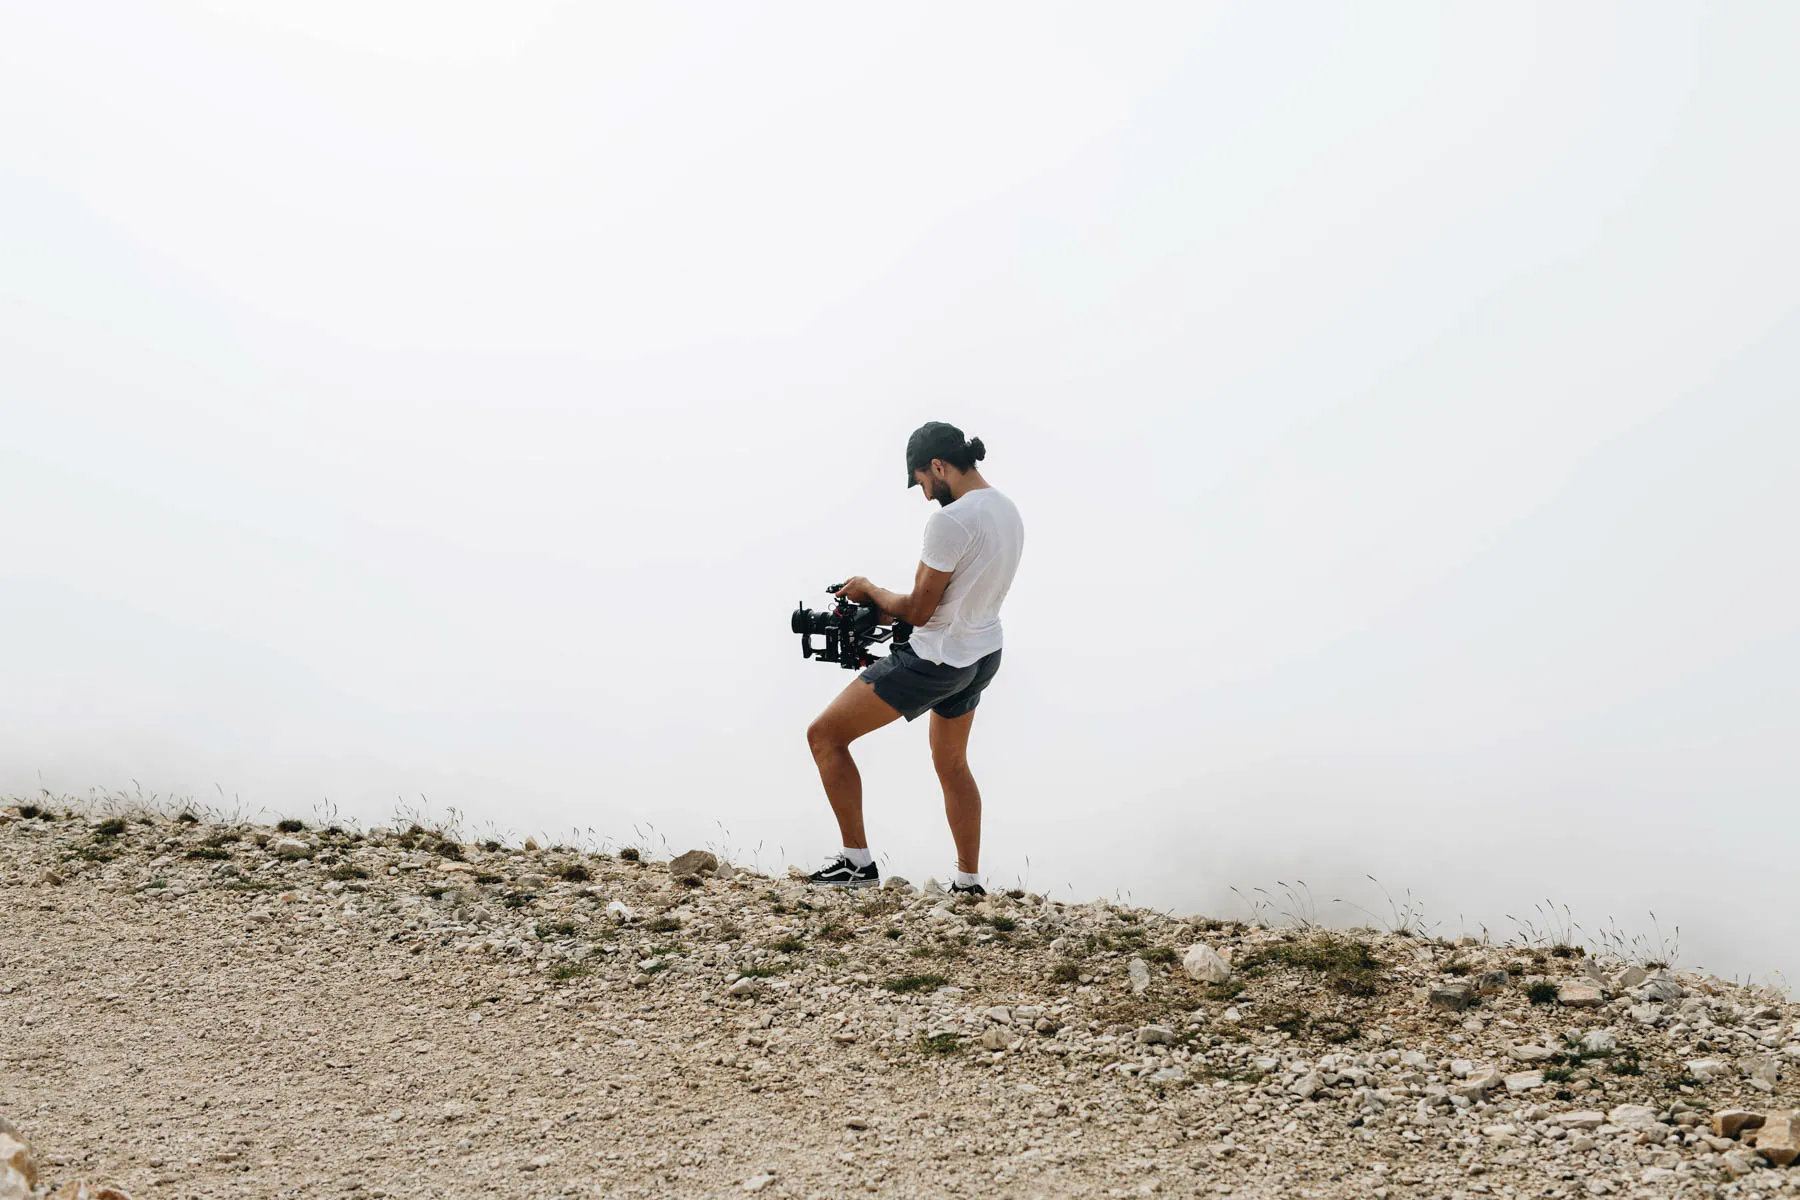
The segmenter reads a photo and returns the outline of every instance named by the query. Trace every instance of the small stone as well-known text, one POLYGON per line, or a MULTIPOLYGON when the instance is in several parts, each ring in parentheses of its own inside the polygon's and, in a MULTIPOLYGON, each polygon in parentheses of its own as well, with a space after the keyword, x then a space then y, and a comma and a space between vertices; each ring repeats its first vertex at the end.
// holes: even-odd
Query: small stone
POLYGON ((84 1179, 69 1180, 47 1196, 45 1200, 131 1200, 128 1194, 116 1186, 93 1184, 84 1179))
POLYGON ((1718 1079, 1727 1074, 1730 1069, 1725 1063, 1714 1059, 1691 1060, 1685 1064, 1686 1071, 1693 1079, 1703 1082, 1708 1082, 1718 1079))
POLYGON ((1621 988, 1628 989, 1638 987, 1648 978, 1648 973, 1642 966, 1630 965, 1619 975, 1618 984, 1621 988))
POLYGON ((1505 1085, 1509 1093, 1519 1094, 1542 1087, 1545 1081, 1544 1073, 1540 1071, 1529 1071, 1507 1075, 1504 1080, 1505 1085))
POLYGON ((1568 1129, 1589 1132, 1599 1128, 1605 1121, 1605 1115, 1597 1111, 1578 1111, 1561 1114, 1553 1118, 1556 1124, 1568 1129))
POLYGON ((1761 1058, 1754 1061, 1750 1071, 1750 1083, 1753 1088, 1766 1093, 1772 1093, 1780 1079, 1780 1066, 1778 1060, 1771 1058, 1761 1058))
POLYGON ((1005 1006, 994 1006, 985 1010, 983 1015, 988 1021, 1009 1026, 1014 1023, 1012 1010, 1005 1006))
POLYGON ((855 1116, 846 1119, 846 1128, 853 1130, 865 1130, 869 1128, 869 1123, 866 1117, 855 1116))
POLYGON ((1716 1137, 1737 1139, 1743 1131, 1760 1128, 1764 1123, 1763 1114, 1747 1110, 1737 1109, 1726 1109, 1715 1113, 1712 1120, 1712 1130, 1716 1137))
POLYGON ((1199 982, 1217 984, 1227 982, 1231 975, 1231 965, 1226 959, 1212 948, 1204 944, 1195 944, 1188 949, 1183 958, 1183 968, 1189 978, 1199 982))
POLYGON ((991 1051, 1005 1050, 1010 1040, 1010 1035, 998 1026, 990 1026, 985 1029, 980 1038, 980 1043, 984 1049, 991 1051))
POLYGON ((616 923, 622 925, 629 923, 634 918, 633 910, 621 901, 615 899, 607 904, 605 908, 605 914, 616 923))
POLYGON ((1557 992, 1557 1002, 1565 1007, 1580 1008, 1599 1007, 1605 1003, 1605 994, 1601 986, 1596 983, 1586 982, 1570 982, 1560 985, 1557 992))
POLYGON ((28 1140, 4 1118, 0 1118, 0 1198, 7 1200, 28 1200, 38 1181, 38 1170, 33 1150, 28 1140))
POLYGON ((1758 1165, 1755 1157, 1751 1151, 1743 1148, 1736 1148, 1721 1155, 1720 1162, 1734 1178, 1741 1178, 1751 1173, 1758 1165))
POLYGON ((1488 1092, 1499 1086, 1503 1082, 1504 1076, 1498 1067, 1487 1066, 1472 1070, 1462 1082, 1450 1090, 1454 1093, 1472 1101, 1478 1101, 1485 1098, 1488 1092))
POLYGON ((774 1182, 776 1176, 769 1172, 763 1172, 747 1178, 742 1185, 742 1190, 751 1193, 760 1192, 774 1182))
POLYGON ((1133 957, 1130 961, 1128 968, 1128 974, 1131 991, 1135 994, 1142 994, 1148 989, 1150 982, 1150 975, 1148 965, 1142 958, 1133 957))
POLYGON ((1482 994, 1492 994, 1506 990, 1510 985, 1510 973, 1504 970, 1498 970, 1481 973, 1477 978, 1475 986, 1477 991, 1482 994))
POLYGON ((741 997, 753 994, 757 986, 757 980, 750 977, 743 977, 736 980, 726 988, 728 995, 735 997, 741 997))
POLYGON ((1162 1083, 1173 1083, 1185 1080, 1186 1076, 1185 1068, 1172 1064, 1156 1071, 1151 1077, 1153 1082, 1162 1083))
POLYGON ((1321 1073, 1315 1070, 1307 1073, 1294 1083, 1290 1089, 1292 1094, 1302 1099, 1309 1099, 1325 1086, 1324 1079, 1321 1073))
POLYGON ((278 838, 271 843, 269 849, 280 858, 290 860, 310 859, 316 852, 314 848, 306 842, 291 838, 278 838))
POLYGON ((1687 994, 1685 989, 1673 979, 1666 977, 1655 977, 1648 980, 1637 988, 1636 994, 1642 1001, 1658 1003, 1684 998, 1687 994))
POLYGON ((1800 1157, 1800 1110, 1776 1110, 1764 1114, 1764 1123, 1756 1132, 1755 1148, 1758 1154, 1776 1166, 1786 1167, 1800 1157))
POLYGON ((1427 1000, 1431 1006, 1447 1012, 1462 1012, 1470 1006, 1474 997, 1472 989, 1462 984, 1454 984, 1432 989, 1427 1000))
POLYGON ((522 847, 525 852, 532 853, 538 852, 541 848, 539 844, 534 837, 528 837, 525 839, 522 847))
POLYGON ((911 887, 910 881, 897 875, 893 875, 886 878, 881 887, 886 890, 903 890, 911 887))
POLYGON ((1610 1030, 1592 1030, 1583 1035, 1581 1045, 1585 1054, 1600 1056, 1609 1055, 1618 1049, 1618 1036, 1610 1030))
POLYGON ((669 875, 676 877, 696 877, 717 873, 719 866, 719 860, 715 854, 704 850, 691 850, 669 861, 669 875))
POLYGON ((1136 1036, 1139 1042, 1145 1044, 1173 1044, 1177 1038, 1174 1031, 1166 1026, 1152 1025, 1147 1025, 1137 1030, 1136 1036))
POLYGON ((65 882, 65 877, 53 868, 45 868, 36 881, 41 885, 57 886, 65 882))
POLYGON ((1542 1046, 1527 1044, 1508 1047, 1508 1056, 1521 1063, 1533 1063, 1546 1061, 1552 1057, 1552 1051, 1542 1046))
POLYGON ((1617 1106, 1608 1112, 1607 1117, 1609 1123, 1624 1129, 1643 1130, 1659 1127, 1656 1109, 1647 1106, 1627 1104, 1617 1106))

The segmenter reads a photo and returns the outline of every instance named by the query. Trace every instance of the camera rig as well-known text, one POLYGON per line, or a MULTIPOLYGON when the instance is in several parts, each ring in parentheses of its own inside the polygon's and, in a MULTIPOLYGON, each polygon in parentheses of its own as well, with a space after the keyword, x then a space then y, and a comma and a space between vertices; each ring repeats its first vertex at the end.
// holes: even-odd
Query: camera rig
POLYGON ((836 597, 833 607, 826 611, 815 611, 798 604, 791 618, 791 631, 801 636, 803 657, 838 664, 846 669, 861 669, 878 660, 870 647, 886 642, 899 646, 909 641, 912 626, 896 620, 891 627, 880 625, 881 611, 872 604, 857 604, 838 594, 840 585, 832 585, 825 590, 836 597), (823 636, 824 646, 815 648, 811 639, 813 635, 823 636))

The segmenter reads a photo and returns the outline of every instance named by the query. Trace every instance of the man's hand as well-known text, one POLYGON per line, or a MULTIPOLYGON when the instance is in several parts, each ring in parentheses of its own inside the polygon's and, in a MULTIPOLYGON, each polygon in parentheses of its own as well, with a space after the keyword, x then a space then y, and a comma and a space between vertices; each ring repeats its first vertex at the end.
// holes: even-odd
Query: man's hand
POLYGON ((837 594, 854 603, 866 603, 872 600, 875 587, 866 577, 853 576, 840 585, 837 594))

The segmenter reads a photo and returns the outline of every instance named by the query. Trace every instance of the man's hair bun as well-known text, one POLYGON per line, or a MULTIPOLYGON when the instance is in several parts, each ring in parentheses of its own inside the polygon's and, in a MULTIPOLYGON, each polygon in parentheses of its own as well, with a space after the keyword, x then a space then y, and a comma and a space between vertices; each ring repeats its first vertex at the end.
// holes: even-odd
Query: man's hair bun
POLYGON ((985 447, 980 438, 976 437, 969 440, 967 444, 971 458, 975 461, 982 461, 985 457, 985 447))

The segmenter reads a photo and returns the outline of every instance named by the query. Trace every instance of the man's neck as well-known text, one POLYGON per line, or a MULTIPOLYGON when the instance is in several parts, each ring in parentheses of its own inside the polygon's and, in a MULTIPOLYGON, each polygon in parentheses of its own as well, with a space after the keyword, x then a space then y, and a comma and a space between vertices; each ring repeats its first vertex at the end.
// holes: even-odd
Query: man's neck
POLYGON ((953 502, 959 500, 970 491, 992 487, 980 474, 977 470, 972 469, 963 473, 961 479, 951 482, 950 487, 953 502))

